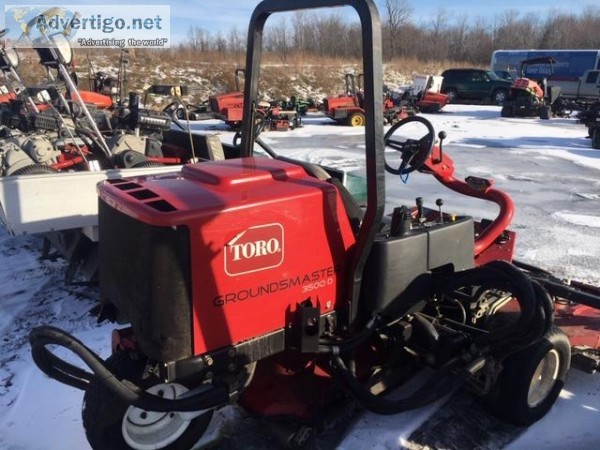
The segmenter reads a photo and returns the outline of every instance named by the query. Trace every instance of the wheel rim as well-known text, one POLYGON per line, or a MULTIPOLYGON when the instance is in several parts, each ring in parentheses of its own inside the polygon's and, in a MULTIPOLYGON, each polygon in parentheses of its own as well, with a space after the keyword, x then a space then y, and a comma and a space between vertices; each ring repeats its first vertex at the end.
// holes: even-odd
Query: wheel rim
POLYGON ((355 127, 362 126, 364 125, 364 118, 362 115, 358 114, 355 115, 351 117, 351 125, 355 127))
POLYGON ((543 358, 538 365, 533 375, 529 388, 527 401, 530 408, 534 408, 544 401, 552 390, 557 380, 560 364, 560 355, 556 349, 552 349, 543 358))
MULTIPOLYGON (((151 412, 130 405, 123 418, 122 427, 122 434, 127 444, 135 450, 150 450, 164 448, 177 440, 186 430, 192 420, 186 420, 183 415, 177 412, 151 412)), ((146 392, 166 399, 175 399, 189 390, 183 386, 175 383, 155 385, 146 392)))
POLYGON ((506 99, 506 93, 503 91, 498 91, 495 95, 495 102, 498 104, 502 104, 506 99))

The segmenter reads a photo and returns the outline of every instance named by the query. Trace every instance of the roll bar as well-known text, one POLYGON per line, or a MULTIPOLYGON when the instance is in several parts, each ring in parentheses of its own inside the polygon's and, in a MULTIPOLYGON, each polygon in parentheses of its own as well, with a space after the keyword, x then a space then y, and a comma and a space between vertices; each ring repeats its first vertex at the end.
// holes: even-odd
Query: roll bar
POLYGON ((241 156, 253 156, 254 135, 253 118, 258 100, 258 86, 264 25, 269 16, 274 13, 319 8, 348 6, 353 7, 359 16, 362 30, 362 40, 365 112, 366 121, 365 132, 367 189, 367 208, 357 238, 350 270, 352 274, 347 293, 349 300, 349 325, 356 319, 363 269, 370 251, 376 232, 382 219, 385 202, 385 188, 383 124, 383 73, 381 28, 379 14, 373 0, 304 0, 300 2, 293 0, 264 0, 255 9, 250 21, 248 33, 245 88, 244 93, 244 114, 242 130, 241 156))

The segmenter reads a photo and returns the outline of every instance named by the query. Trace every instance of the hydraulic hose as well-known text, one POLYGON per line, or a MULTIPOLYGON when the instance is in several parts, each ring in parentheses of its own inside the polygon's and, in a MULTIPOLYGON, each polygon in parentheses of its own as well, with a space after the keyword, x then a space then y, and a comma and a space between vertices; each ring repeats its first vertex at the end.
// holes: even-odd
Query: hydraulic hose
POLYGON ((376 315, 367 323, 361 332, 342 341, 330 342, 323 340, 320 341, 319 349, 319 353, 324 354, 331 354, 338 355, 356 349, 370 338, 377 329, 378 325, 383 321, 382 316, 376 315))
MULTIPOLYGON (((477 268, 451 274, 433 274, 432 283, 434 294, 451 294, 459 289, 471 286, 480 286, 486 288, 504 290, 511 293, 520 306, 520 317, 511 324, 476 337, 473 342, 478 348, 491 350, 500 360, 540 339, 548 330, 552 324, 553 316, 552 302, 548 294, 540 284, 533 281, 520 270, 511 264, 503 261, 495 261, 477 268)), ((434 373, 426 383, 409 397, 397 400, 391 400, 372 394, 346 366, 339 353, 333 352, 332 360, 334 373, 361 404, 369 410, 379 414, 393 414, 424 406, 442 397, 460 384, 461 378, 454 374, 464 364, 460 358, 455 358, 434 373)), ((363 341, 357 337, 352 343, 357 343, 363 341)), ((394 311, 395 305, 390 305, 390 309, 394 311)), ((365 338, 362 332, 359 337, 365 338)))
POLYGON ((518 320, 509 325, 479 336, 475 340, 475 344, 481 348, 499 346, 515 346, 527 345, 531 342, 524 339, 523 333, 534 323, 541 320, 546 320, 542 316, 543 310, 538 307, 538 299, 531 280, 521 271, 509 263, 502 261, 494 261, 485 265, 462 272, 451 274, 434 274, 433 284, 435 292, 439 294, 450 294, 459 289, 470 286, 480 286, 484 288, 504 290, 510 292, 520 305, 520 314, 518 320))
POLYGON ((103 360, 77 339, 60 329, 49 326, 42 326, 34 329, 30 332, 29 337, 33 360, 40 369, 49 376, 65 384, 85 390, 93 380, 101 383, 114 394, 130 404, 145 410, 160 412, 168 412, 175 411, 190 412, 222 406, 229 403, 229 394, 225 386, 216 386, 199 394, 173 400, 165 399, 148 393, 138 386, 129 381, 121 381, 107 368, 103 360), (46 345, 56 345, 67 349, 74 353, 90 368, 93 373, 87 372, 59 358, 47 349, 46 345))
POLYGON ((445 396, 462 383, 460 379, 452 374, 452 370, 457 366, 458 360, 454 360, 433 374, 430 379, 409 397, 393 400, 389 399, 373 394, 364 386, 355 377, 347 368, 343 360, 340 356, 334 356, 332 359, 334 370, 333 372, 361 405, 370 411, 383 415, 391 415, 425 406, 445 396))

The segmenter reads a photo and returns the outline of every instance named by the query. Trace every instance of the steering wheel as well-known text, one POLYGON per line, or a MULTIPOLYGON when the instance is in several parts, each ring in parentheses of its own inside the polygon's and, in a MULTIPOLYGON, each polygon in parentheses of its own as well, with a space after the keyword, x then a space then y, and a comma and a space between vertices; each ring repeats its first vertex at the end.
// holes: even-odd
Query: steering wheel
POLYGON ((420 116, 412 116, 402 120, 390 128, 384 136, 384 146, 400 152, 401 159, 397 169, 392 166, 396 165, 384 157, 385 168, 387 172, 396 175, 405 175, 420 169, 427 160, 433 148, 435 141, 435 131, 431 123, 426 119, 420 116), (398 133, 398 130, 404 126, 403 132, 398 133))
MULTIPOLYGON (((266 125, 266 114, 260 110, 255 110, 254 129, 254 136, 256 140, 260 134, 264 129, 266 125)), ((242 132, 240 128, 235 134, 233 140, 233 146, 237 147, 241 142, 242 132)))

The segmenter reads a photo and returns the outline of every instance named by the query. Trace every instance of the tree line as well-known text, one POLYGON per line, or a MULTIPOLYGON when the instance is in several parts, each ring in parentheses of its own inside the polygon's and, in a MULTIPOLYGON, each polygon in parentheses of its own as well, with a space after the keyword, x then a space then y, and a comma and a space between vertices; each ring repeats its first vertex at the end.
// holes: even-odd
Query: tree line
MULTIPOLYGON (((401 58, 411 58, 423 61, 462 61, 477 65, 488 65, 493 50, 528 48, 542 49, 581 48, 600 48, 600 6, 587 6, 579 13, 568 13, 552 10, 541 13, 524 13, 511 9, 489 18, 453 14, 451 10, 440 8, 428 18, 417 23, 409 0, 380 0, 384 60, 389 61, 401 58)), ((361 32, 359 23, 340 12, 324 13, 305 12, 301 11, 268 21, 263 39, 264 49, 286 62, 298 53, 313 54, 323 57, 356 59, 361 57, 361 32)), ((235 28, 225 32, 212 33, 198 26, 190 28, 179 48, 195 52, 216 52, 239 55, 245 52, 246 32, 235 28)))

